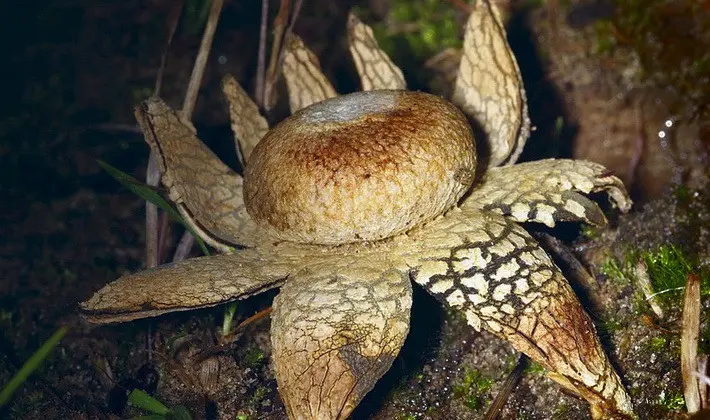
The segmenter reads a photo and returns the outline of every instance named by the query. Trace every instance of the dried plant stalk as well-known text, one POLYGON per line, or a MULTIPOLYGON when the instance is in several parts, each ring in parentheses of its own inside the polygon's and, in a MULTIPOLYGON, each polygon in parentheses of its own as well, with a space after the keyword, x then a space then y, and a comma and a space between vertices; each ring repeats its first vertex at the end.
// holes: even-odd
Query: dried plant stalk
POLYGON ((653 287, 652 287, 646 264, 642 259, 640 259, 634 268, 634 276, 645 297, 655 315, 660 319, 664 319, 664 312, 657 298, 658 294, 654 292, 653 287))
POLYGON ((686 283, 682 321, 681 352, 681 370, 683 381, 683 389, 688 413, 692 414, 698 412, 701 407, 698 380, 694 373, 697 369, 697 356, 700 320, 700 278, 696 275, 691 273, 687 275, 686 283))

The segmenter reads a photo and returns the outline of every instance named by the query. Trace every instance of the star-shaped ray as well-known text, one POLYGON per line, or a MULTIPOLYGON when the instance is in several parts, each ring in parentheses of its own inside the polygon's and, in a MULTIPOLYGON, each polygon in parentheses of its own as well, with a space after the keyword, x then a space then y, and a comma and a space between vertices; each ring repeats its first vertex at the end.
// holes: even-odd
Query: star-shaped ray
POLYGON ((454 209, 446 216, 410 234, 408 239, 422 245, 419 249, 403 247, 405 259, 412 268, 412 278, 440 301, 464 313, 469 324, 478 330, 485 329, 504 339, 549 370, 549 377, 586 399, 596 416, 622 415, 627 417, 633 413, 631 402, 599 342, 593 325, 562 274, 549 257, 528 233, 514 222, 495 213, 486 211, 454 209))
POLYGON ((517 62, 507 44, 506 35, 498 8, 495 4, 486 0, 481 0, 476 3, 465 27, 463 53, 455 85, 452 101, 480 124, 487 135, 490 157, 489 166, 514 163, 521 153, 530 131, 530 122, 528 118, 526 98, 517 62))
POLYGON ((285 47, 283 71, 289 94, 290 111, 293 113, 309 105, 337 96, 336 91, 321 71, 319 61, 315 54, 307 48, 301 39, 295 35, 290 35, 285 42, 285 47))
POLYGON ((229 104, 229 110, 231 125, 235 138, 235 146, 241 162, 244 166, 245 165, 253 149, 256 145, 267 132, 269 128, 266 119, 259 112, 258 108, 241 86, 236 81, 232 76, 226 75, 223 80, 222 89, 229 104))
POLYGON ((230 251, 232 243, 247 246, 257 243, 258 238, 254 233, 257 228, 254 222, 247 215, 242 193, 243 179, 222 162, 208 147, 198 139, 194 131, 179 118, 178 114, 158 98, 151 98, 136 109, 136 116, 146 141, 157 156, 163 184, 168 190, 170 198, 178 206, 178 210, 208 244, 222 251, 230 251))
POLYGON ((361 80, 362 90, 393 89, 406 89, 406 82, 402 72, 379 47, 372 30, 369 26, 363 24, 352 12, 348 19, 348 38, 349 48, 361 80))
POLYGON ((602 191, 608 194, 613 204, 625 213, 631 208, 631 202, 620 179, 612 175, 601 165, 587 161, 547 159, 543 160, 490 169, 482 181, 460 205, 465 208, 476 208, 494 211, 509 217, 518 222, 534 221, 553 227, 556 221, 580 221, 595 225, 606 225, 606 219, 603 213, 595 203, 581 194, 587 194, 602 191))

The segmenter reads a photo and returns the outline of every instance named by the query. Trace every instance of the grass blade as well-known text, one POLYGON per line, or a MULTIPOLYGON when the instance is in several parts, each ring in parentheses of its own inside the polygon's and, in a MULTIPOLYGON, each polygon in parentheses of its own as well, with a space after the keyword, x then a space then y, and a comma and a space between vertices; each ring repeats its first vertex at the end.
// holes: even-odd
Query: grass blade
POLYGON ((67 327, 61 327, 47 340, 39 348, 25 363, 7 384, 3 388, 0 392, 0 407, 4 406, 10 399, 14 393, 40 365, 44 359, 46 359, 55 346, 61 341, 67 331, 67 327))
POLYGON ((155 205, 166 212, 171 219, 182 224, 195 238, 197 243, 204 255, 210 255, 210 254, 204 242, 199 236, 184 220, 178 211, 159 193, 149 186, 120 170, 101 160, 97 160, 98 164, 110 175, 115 179, 123 186, 141 198, 155 205))
POLYGON ((128 400, 132 405, 136 407, 152 413, 164 416, 170 413, 170 409, 162 403, 144 391, 139 389, 133 389, 128 396, 128 400))

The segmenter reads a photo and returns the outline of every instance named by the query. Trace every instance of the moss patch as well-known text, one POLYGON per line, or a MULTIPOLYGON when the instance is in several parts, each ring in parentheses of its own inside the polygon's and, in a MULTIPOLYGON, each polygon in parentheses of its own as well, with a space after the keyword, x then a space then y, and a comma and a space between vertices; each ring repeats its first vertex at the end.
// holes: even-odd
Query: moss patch
POLYGON ((474 369, 467 369, 460 384, 454 386, 454 397, 463 399, 466 406, 473 410, 479 410, 484 406, 489 396, 488 394, 492 386, 493 381, 479 371, 474 369))

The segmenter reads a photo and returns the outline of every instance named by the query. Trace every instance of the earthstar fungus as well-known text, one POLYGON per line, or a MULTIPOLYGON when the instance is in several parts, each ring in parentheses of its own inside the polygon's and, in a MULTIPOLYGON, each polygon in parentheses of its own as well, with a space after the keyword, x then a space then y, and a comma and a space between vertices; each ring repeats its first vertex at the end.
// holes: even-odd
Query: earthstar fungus
POLYGON ((377 45, 370 29, 352 15, 348 23, 349 45, 365 91, 335 98, 335 90, 319 70, 317 59, 296 36, 287 41, 284 69, 293 115, 271 130, 243 89, 228 76, 224 83, 237 147, 246 167, 244 179, 224 165, 196 136, 193 129, 157 97, 147 100, 135 112, 149 146, 158 154, 163 182, 178 209, 205 241, 225 254, 193 259, 125 276, 109 284, 80 306, 87 319, 97 323, 121 322, 170 312, 212 306, 247 297, 271 288, 282 287, 273 304, 271 332, 274 364, 279 390, 290 418, 346 418, 392 364, 408 333, 412 298, 411 279, 442 302, 462 312, 471 326, 493 332, 544 366, 552 379, 589 401, 594 418, 633 418, 632 404, 600 344, 593 325, 558 268, 518 222, 540 222, 552 227, 557 221, 580 221, 601 226, 607 221, 597 204, 582 195, 603 190, 620 210, 627 211, 631 203, 621 181, 592 162, 553 159, 513 165, 530 131, 519 68, 508 46, 500 17, 494 5, 481 0, 474 8, 465 30, 464 51, 452 100, 459 108, 431 94, 408 92, 401 72, 377 45), (489 166, 480 179, 475 179, 477 159, 470 129, 460 108, 488 132, 489 166))

